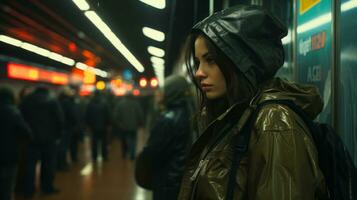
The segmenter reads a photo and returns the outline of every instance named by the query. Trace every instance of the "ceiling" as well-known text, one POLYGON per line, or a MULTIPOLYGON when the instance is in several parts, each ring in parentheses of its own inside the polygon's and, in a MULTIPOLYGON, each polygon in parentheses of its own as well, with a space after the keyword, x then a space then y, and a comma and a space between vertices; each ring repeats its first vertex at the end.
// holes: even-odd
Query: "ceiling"
MULTIPOLYGON (((170 74, 173 66, 178 56, 180 47, 198 15, 194 11, 197 1, 186 0, 186 1, 167 0, 165 9, 161 10, 150 6, 138 0, 87 0, 91 9, 95 11, 111 29, 127 48, 139 61, 145 68, 144 73, 138 73, 128 61, 121 54, 84 15, 71 0, 2 0, 0 4, 0 33, 34 44, 78 61, 87 63, 93 66, 118 74, 122 73, 126 69, 130 69, 134 74, 134 78, 155 76, 150 59, 150 55, 147 51, 147 46, 155 46, 165 50, 165 75, 170 74), (164 32, 166 37, 165 41, 158 42, 144 36, 141 29, 145 26, 150 27, 164 32)), ((0 54, 4 54, 33 62, 66 70, 71 70, 72 66, 68 66, 9 45, 0 44, 0 54)))

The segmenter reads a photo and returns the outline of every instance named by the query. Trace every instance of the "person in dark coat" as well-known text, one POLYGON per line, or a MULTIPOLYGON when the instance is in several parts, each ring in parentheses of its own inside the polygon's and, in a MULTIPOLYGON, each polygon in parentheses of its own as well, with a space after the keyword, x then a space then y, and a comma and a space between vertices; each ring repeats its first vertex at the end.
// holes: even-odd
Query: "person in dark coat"
POLYGON ((116 105, 114 111, 114 121, 121 133, 120 133, 124 140, 123 144, 125 145, 123 149, 123 157, 129 155, 131 160, 134 160, 136 156, 137 134, 138 130, 144 123, 144 116, 143 111, 140 105, 137 101, 131 94, 122 98, 116 105))
MULTIPOLYGON (((77 107, 78 107, 75 101, 75 94, 74 90, 69 87, 64 87, 62 91, 59 96, 59 101, 64 114, 65 125, 64 128, 64 132, 61 139, 59 143, 58 152, 57 169, 64 171, 69 170, 69 165, 67 155, 70 149, 70 144, 77 142, 71 140, 77 140, 77 136, 80 128, 79 120, 80 116, 77 107)), ((76 153, 71 153, 71 157, 73 160, 77 160, 76 153)))
POLYGON ((31 133, 30 129, 28 125, 24 120, 19 110, 16 108, 15 103, 14 95, 11 89, 2 87, 0 89, 0 126, 1 130, 0 135, 0 200, 9 200, 13 199, 12 197, 15 185, 18 165, 19 153, 20 148, 19 143, 20 140, 29 140, 31 137, 31 133))
POLYGON ((103 95, 100 91, 95 91, 94 95, 90 101, 87 107, 86 112, 86 123, 92 135, 91 146, 92 155, 91 153, 93 162, 97 161, 98 151, 98 145, 101 145, 101 155, 104 160, 108 160, 108 132, 111 122, 111 117, 108 105, 103 95))
POLYGON ((150 135, 147 143, 143 150, 139 155, 136 161, 135 177, 138 184, 153 191, 153 200, 170 200, 177 199, 180 184, 184 168, 184 164, 193 140, 193 134, 191 122, 192 114, 192 99, 188 83, 183 76, 172 75, 165 79, 164 93, 162 102, 165 107, 165 111, 160 115, 150 132, 150 135))
POLYGON ((41 186, 40 184, 41 190, 44 194, 52 194, 60 192, 53 185, 55 174, 57 144, 63 132, 64 121, 63 112, 57 99, 51 95, 49 89, 43 86, 40 86, 35 89, 33 93, 29 94, 23 101, 20 107, 25 119, 29 124, 33 132, 33 140, 28 146, 26 158, 26 166, 24 195, 27 197, 33 197, 35 190, 36 164, 41 160, 41 186))

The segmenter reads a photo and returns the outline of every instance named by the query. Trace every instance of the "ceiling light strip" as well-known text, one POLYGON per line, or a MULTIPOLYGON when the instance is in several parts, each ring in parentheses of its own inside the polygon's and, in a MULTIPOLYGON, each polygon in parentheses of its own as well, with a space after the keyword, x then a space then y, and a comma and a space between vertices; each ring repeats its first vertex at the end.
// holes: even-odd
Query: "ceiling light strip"
POLYGON ((142 2, 156 8, 160 9, 164 9, 166 6, 166 0, 139 0, 142 2))
POLYGON ((144 72, 144 68, 143 66, 135 57, 125 46, 120 40, 111 30, 99 16, 93 11, 86 11, 84 14, 103 34, 112 44, 135 68, 140 72, 144 72))
POLYGON ((11 45, 19 47, 26 50, 37 54, 42 56, 47 57, 53 60, 60 62, 69 66, 73 66, 75 63, 75 61, 73 59, 69 58, 48 50, 29 43, 21 41, 17 39, 4 35, 0 35, 0 41, 11 45))
POLYGON ((84 0, 73 0, 73 1, 78 8, 83 11, 85 11, 89 9, 90 7, 88 3, 84 0))
POLYGON ((77 68, 84 71, 87 70, 88 70, 99 76, 103 77, 104 78, 108 77, 108 73, 106 71, 96 68, 92 67, 80 62, 77 62, 75 66, 77 68))
POLYGON ((165 51, 162 49, 156 47, 150 46, 147 48, 147 50, 150 54, 155 56, 158 57, 164 57, 165 55, 165 51))
MULTIPOLYGON (((26 50, 37 54, 51 59, 68 65, 72 66, 76 63, 73 59, 63 56, 59 54, 37 46, 26 42, 23 42, 14 38, 8 36, 2 35, 0 35, 0 41, 11 45, 19 47, 26 50)), ((86 64, 79 62, 77 62, 75 66, 77 68, 83 70, 89 70, 96 74, 96 75, 100 76, 104 78, 108 77, 108 73, 106 71, 96 68, 88 66, 86 64)))
POLYGON ((157 41, 161 42, 165 40, 165 34, 162 32, 152 28, 147 27, 143 27, 142 32, 143 30, 143 34, 149 38, 150 38, 157 41))

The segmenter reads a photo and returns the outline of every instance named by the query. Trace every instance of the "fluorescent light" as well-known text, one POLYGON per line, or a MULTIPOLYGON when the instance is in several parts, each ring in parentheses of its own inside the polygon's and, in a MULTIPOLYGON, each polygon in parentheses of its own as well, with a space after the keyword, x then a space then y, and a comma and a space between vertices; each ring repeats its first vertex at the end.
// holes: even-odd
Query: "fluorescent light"
POLYGON ((85 11, 89 9, 90 7, 88 3, 84 0, 72 0, 75 4, 80 10, 85 11))
POLYGON ((306 23, 303 24, 297 27, 297 33, 302 33, 310 30, 325 24, 331 21, 331 12, 324 14, 315 19, 311 20, 306 23))
POLYGON ((147 49, 149 53, 157 57, 164 57, 165 55, 165 51, 159 48, 151 46, 150 45, 147 49))
POLYGON ((145 70, 143 66, 135 57, 125 46, 119 39, 103 21, 94 11, 86 11, 84 14, 103 34, 112 44, 135 68, 140 72, 142 72, 145 70))
POLYGON ((25 42, 24 41, 20 47, 24 49, 40 55, 46 57, 50 54, 50 51, 47 50, 32 44, 25 42))
POLYGON ((47 56, 50 58, 57 61, 61 62, 62 60, 62 55, 59 54, 54 52, 52 52, 47 56))
POLYGON ((154 64, 160 65, 164 65, 165 61, 161 58, 153 56, 151 58, 151 62, 154 64))
POLYGON ((88 70, 99 76, 104 78, 108 77, 108 73, 106 71, 96 68, 92 67, 80 62, 77 62, 75 66, 75 67, 84 71, 84 70, 88 70))
POLYGON ((153 67, 154 69, 158 69, 163 70, 165 68, 163 64, 159 64, 153 63, 153 67))
POLYGON ((54 60, 65 64, 71 66, 73 66, 75 62, 73 59, 66 57, 56 53, 52 52, 48 50, 29 43, 21 41, 11 37, 3 35, 0 35, 0 41, 1 41, 8 44, 19 47, 26 50, 37 54, 42 56, 47 57, 54 60))
POLYGON ((341 5, 341 11, 343 12, 357 7, 357 1, 355 0, 351 0, 347 2, 346 2, 341 5))
POLYGON ((139 0, 142 2, 149 5, 159 9, 164 9, 166 7, 166 3, 165 1, 167 0, 139 0))
POLYGON ((22 45, 22 41, 3 35, 0 35, 0 41, 1 41, 8 44, 19 47, 22 45))
POLYGON ((143 27, 143 29, 142 30, 144 35, 154 40, 161 42, 165 40, 165 34, 163 32, 147 27, 143 27))
POLYGON ((76 63, 75 62, 74 60, 64 56, 62 56, 62 58, 61 62, 67 65, 72 66, 76 63))
POLYGON ((75 66, 77 68, 83 70, 85 70, 89 67, 85 64, 80 62, 77 62, 75 66))

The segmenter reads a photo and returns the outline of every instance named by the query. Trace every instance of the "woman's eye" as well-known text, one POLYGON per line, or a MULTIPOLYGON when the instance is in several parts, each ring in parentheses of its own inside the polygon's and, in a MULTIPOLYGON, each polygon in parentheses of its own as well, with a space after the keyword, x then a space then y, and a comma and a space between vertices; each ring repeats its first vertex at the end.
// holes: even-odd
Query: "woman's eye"
POLYGON ((207 63, 212 64, 216 63, 215 62, 214 58, 212 57, 207 57, 206 59, 207 63))

